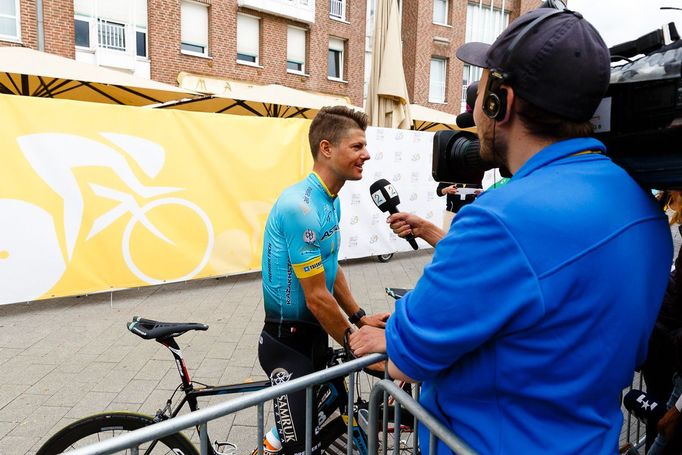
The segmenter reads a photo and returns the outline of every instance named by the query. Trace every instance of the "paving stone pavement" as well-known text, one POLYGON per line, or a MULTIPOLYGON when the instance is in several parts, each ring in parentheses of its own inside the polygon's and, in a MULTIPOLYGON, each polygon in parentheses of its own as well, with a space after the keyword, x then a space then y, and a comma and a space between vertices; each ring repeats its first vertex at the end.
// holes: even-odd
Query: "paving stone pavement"
MULTIPOLYGON (((266 378, 257 360, 257 341, 264 317, 259 272, 217 279, 209 279, 85 296, 0 306, 0 368, 3 385, 0 389, 0 455, 34 454, 47 438, 65 425, 87 415, 104 410, 130 410, 152 415, 163 404, 180 381, 171 354, 158 343, 143 340, 128 332, 124 324, 136 315, 153 319, 177 322, 202 322, 211 326, 207 332, 190 332, 178 338, 193 379, 210 384, 226 384, 266 378)), ((392 300, 384 294, 384 287, 412 287, 431 258, 432 250, 396 254, 390 262, 380 263, 373 258, 346 261, 342 263, 352 291, 358 301, 368 312, 392 311, 392 300)), ((241 453, 249 453, 256 441, 256 412, 252 409, 221 419, 210 427, 211 438, 225 438, 238 444, 241 453)), ((211 404, 231 398, 214 397, 201 405, 211 404)))

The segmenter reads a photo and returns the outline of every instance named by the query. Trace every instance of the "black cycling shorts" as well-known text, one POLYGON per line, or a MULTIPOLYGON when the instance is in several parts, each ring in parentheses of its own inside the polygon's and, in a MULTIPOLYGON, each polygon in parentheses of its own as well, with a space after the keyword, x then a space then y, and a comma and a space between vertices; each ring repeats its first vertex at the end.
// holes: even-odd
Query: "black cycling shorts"
MULTIPOLYGON (((303 323, 266 323, 260 336, 258 353, 260 364, 274 385, 281 384, 293 379, 324 369, 326 365, 328 342, 328 335, 321 326, 303 323)), ((297 455, 305 453, 305 414, 306 394, 304 389, 290 394, 278 397, 274 401, 274 410, 276 425, 280 438, 284 455, 297 455)), ((317 387, 314 393, 316 400, 314 405, 313 426, 315 430, 312 442, 312 454, 320 453, 319 428, 329 415, 319 412, 318 391, 317 387)))

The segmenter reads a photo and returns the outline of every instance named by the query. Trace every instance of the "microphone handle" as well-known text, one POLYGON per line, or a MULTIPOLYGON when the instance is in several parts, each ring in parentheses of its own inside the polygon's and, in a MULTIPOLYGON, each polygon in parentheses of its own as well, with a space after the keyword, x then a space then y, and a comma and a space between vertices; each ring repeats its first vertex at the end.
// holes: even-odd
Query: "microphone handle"
POLYGON ((413 250, 418 250, 418 245, 415 239, 412 235, 410 235, 406 237, 406 239, 409 243, 412 246, 413 250))
MULTIPOLYGON (((405 238, 414 250, 418 250, 418 248, 419 248, 414 236, 410 234, 403 238, 405 238)), ((391 215, 399 212, 396 205, 392 207, 389 207, 388 211, 391 215)))

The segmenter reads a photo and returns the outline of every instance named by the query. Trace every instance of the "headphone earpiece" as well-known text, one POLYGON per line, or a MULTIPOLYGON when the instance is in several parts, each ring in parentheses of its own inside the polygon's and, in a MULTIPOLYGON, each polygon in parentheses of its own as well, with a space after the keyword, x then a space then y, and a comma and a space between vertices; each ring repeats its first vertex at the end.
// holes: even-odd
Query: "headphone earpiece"
POLYGON ((507 103, 506 104, 507 90, 500 88, 505 81, 505 76, 501 73, 496 71, 492 71, 489 73, 488 82, 485 91, 482 105, 482 109, 485 115, 497 121, 504 119, 506 115, 507 103))
POLYGON ((525 36, 534 29, 541 23, 553 16, 564 13, 578 14, 564 8, 562 2, 553 1, 552 5, 560 4, 561 8, 557 9, 551 9, 546 13, 536 18, 521 31, 514 39, 509 46, 503 59, 497 70, 491 68, 483 97, 482 109, 485 115, 492 119, 499 121, 505 118, 507 107, 507 90, 502 88, 502 84, 509 83, 509 74, 502 72, 506 69, 515 49, 525 36))

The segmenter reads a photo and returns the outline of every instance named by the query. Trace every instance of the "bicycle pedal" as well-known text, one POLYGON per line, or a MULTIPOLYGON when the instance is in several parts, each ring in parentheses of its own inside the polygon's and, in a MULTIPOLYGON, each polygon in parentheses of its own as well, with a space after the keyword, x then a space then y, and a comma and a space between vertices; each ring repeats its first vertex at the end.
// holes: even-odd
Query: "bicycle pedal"
POLYGON ((214 444, 215 452, 219 455, 235 455, 239 447, 235 444, 227 441, 223 442, 215 441, 214 444))

